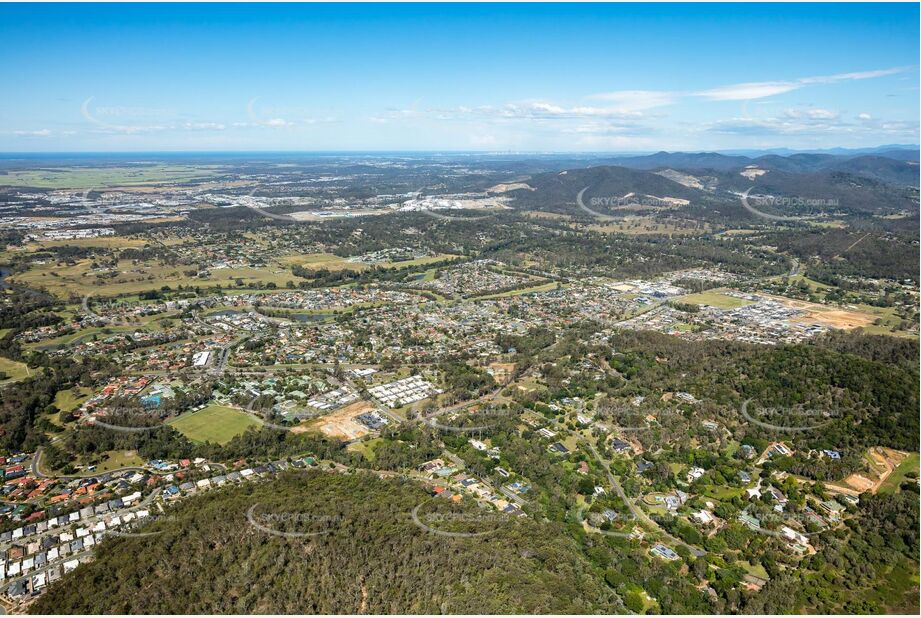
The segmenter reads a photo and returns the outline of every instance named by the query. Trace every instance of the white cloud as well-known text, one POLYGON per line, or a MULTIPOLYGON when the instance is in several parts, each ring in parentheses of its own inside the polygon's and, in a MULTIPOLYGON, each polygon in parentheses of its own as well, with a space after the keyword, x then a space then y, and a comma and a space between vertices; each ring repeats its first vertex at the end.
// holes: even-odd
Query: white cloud
POLYGON ((332 117, 326 117, 318 118, 310 117, 310 111, 300 107, 275 107, 275 106, 256 108, 256 103, 260 97, 255 97, 248 102, 246 109, 250 123, 234 123, 234 126, 247 127, 287 128, 304 125, 311 125, 323 123, 336 122, 338 118, 332 117))
POLYGON ((789 118, 793 118, 797 119, 802 118, 806 118, 816 120, 832 120, 837 118, 841 115, 835 111, 819 108, 808 108, 806 109, 790 108, 784 111, 784 115, 789 118))
POLYGON ((13 134, 19 137, 32 137, 41 138, 50 137, 54 134, 51 130, 47 129, 41 129, 39 130, 30 131, 26 131, 18 130, 13 132, 13 134))
POLYGON ((489 105, 472 107, 460 106, 454 108, 421 110, 414 109, 390 110, 383 114, 370 118, 375 122, 386 122, 392 120, 429 117, 438 120, 490 119, 502 121, 519 120, 557 120, 599 118, 627 120, 637 120, 643 116, 642 112, 615 108, 588 106, 565 106, 540 100, 510 103, 498 106, 489 105))
POLYGON ((895 74, 906 71, 908 67, 894 67, 894 68, 857 72, 844 73, 827 76, 822 76, 802 78, 800 82, 809 84, 814 83, 833 83, 842 81, 859 80, 881 77, 895 74))
POLYGON ((608 101, 616 105, 619 109, 627 111, 640 111, 670 105, 674 103, 678 93, 663 91, 631 90, 625 90, 591 95, 590 98, 608 101))
POLYGON ((719 87, 694 93, 694 95, 712 100, 753 100, 777 95, 797 90, 807 85, 820 84, 826 84, 875 78, 891 75, 905 71, 905 67, 892 68, 869 71, 844 73, 827 76, 806 77, 791 81, 773 81, 744 83, 719 87))
POLYGON ((802 85, 795 82, 751 82, 720 87, 695 93, 695 96, 703 97, 711 100, 722 101, 753 100, 785 93, 798 89, 802 85))
POLYGON ((871 120, 872 118, 871 114, 865 113, 861 113, 856 117, 861 120, 871 120))
POLYGON ((187 130, 214 130, 221 131, 226 129, 226 125, 222 123, 206 122, 187 122, 181 127, 187 130))
POLYGON ((842 119, 839 115, 810 114, 809 111, 827 112, 829 110, 807 110, 803 112, 795 111, 792 115, 789 110, 779 117, 759 118, 736 118, 715 122, 706 127, 707 132, 752 136, 793 136, 797 135, 808 136, 842 137, 860 135, 872 137, 876 136, 890 138, 895 137, 911 141, 918 139, 918 122, 910 121, 875 121, 867 118, 858 123, 842 119))

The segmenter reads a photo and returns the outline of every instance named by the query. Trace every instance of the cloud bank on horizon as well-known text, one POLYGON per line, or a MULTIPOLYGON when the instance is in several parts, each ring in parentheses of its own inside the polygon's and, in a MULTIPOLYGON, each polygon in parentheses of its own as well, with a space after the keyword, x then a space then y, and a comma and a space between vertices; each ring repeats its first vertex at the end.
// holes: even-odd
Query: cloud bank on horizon
POLYGON ((212 5, 159 5, 155 11, 131 5, 68 5, 53 13, 36 6, 0 5, 0 74, 6 87, 0 102, 0 151, 265 150, 432 150, 599 151, 862 147, 919 141, 919 5, 709 5, 705 6, 545 5, 272 6, 212 5))

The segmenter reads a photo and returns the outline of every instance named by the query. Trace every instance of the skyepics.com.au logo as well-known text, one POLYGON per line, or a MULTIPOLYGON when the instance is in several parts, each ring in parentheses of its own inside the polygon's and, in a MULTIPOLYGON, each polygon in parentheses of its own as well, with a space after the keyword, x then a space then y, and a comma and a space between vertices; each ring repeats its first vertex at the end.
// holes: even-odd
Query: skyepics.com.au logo
POLYGON ((427 216, 441 221, 452 222, 475 222, 495 217, 500 212, 499 209, 492 209, 488 210, 464 208, 462 204, 453 204, 447 200, 440 200, 430 197, 427 201, 423 201, 422 205, 418 208, 414 207, 410 208, 408 202, 401 205, 400 210, 404 212, 419 212, 427 216), (482 214, 456 214, 469 211, 470 210, 475 210, 482 214), (455 214, 445 214, 445 211, 451 212, 455 214))
POLYGON ((89 427, 96 427, 127 434, 135 434, 153 431, 164 427, 159 415, 147 410, 140 408, 102 406, 92 413, 81 417, 82 422, 89 427))
POLYGON ((579 191, 576 197, 576 204, 580 209, 594 218, 606 221, 614 219, 612 215, 601 212, 601 210, 612 210, 620 208, 663 208, 676 206, 677 201, 645 195, 638 195, 631 193, 621 196, 617 195, 597 196, 588 197, 584 194, 592 188, 588 186, 579 191))
POLYGON ((262 508, 261 504, 255 503, 246 512, 246 519, 249 525, 261 532, 269 535, 292 539, 317 537, 329 534, 333 532, 342 525, 344 518, 342 514, 331 514, 311 513, 292 511, 275 511, 262 508))
POLYGON ((517 416, 512 410, 497 408, 471 414, 463 414, 440 420, 436 417, 432 417, 427 420, 427 424, 441 432, 463 434, 478 434, 487 432, 495 428, 505 420, 517 416))
POLYGON ((799 211, 804 209, 811 210, 836 207, 840 204, 837 199, 794 196, 751 195, 754 185, 740 195, 740 199, 743 206, 747 211, 765 220, 776 222, 799 222, 805 220, 808 216, 807 214, 785 215, 773 214, 767 210, 792 210, 799 211))
POLYGON ((751 404, 752 399, 747 399, 741 404, 740 413, 745 420, 764 429, 776 432, 806 432, 819 430, 842 417, 840 410, 830 409, 817 409, 804 406, 780 407, 764 407, 751 404))
POLYGON ((665 426, 675 420, 687 420, 681 410, 670 408, 642 408, 623 405, 618 405, 603 411, 602 418, 614 424, 620 432, 637 432, 646 431, 665 426))
POLYGON ((84 314, 95 321, 109 326, 128 327, 134 326, 120 313, 123 309, 116 307, 108 307, 107 311, 107 315, 101 315, 91 308, 90 303, 93 294, 89 293, 83 297, 81 304, 81 308, 84 314))
POLYGON ((126 538, 146 538, 160 535, 164 531, 155 529, 156 525, 176 523, 181 520, 170 514, 153 512, 143 509, 114 516, 109 521, 102 535, 126 538))
POLYGON ((611 215, 604 214, 598 211, 602 209, 632 208, 641 207, 664 208, 675 205, 674 201, 661 198, 650 195, 637 195, 630 193, 626 195, 605 195, 586 198, 585 193, 592 187, 588 186, 581 190, 576 196, 576 205, 585 212, 598 219, 613 219, 611 215))
POLYGON ((502 526, 508 525, 510 520, 509 516, 482 508, 477 509, 469 508, 464 509, 441 498, 431 498, 413 507, 410 515, 412 522, 419 528, 433 535, 449 538, 477 538, 489 536, 499 531, 502 526))
MULTIPOLYGON (((155 410, 149 410, 142 408, 100 406, 96 411, 83 417, 83 423, 89 426, 102 428, 120 433, 134 434, 154 431, 166 427, 164 420, 155 410)), ((242 408, 238 408, 241 412, 250 416, 259 422, 259 429, 269 429, 288 432, 293 431, 298 425, 285 425, 274 423, 263 416, 242 408)))
POLYGON ((829 529, 828 523, 814 513, 793 513, 779 512, 762 508, 757 510, 749 508, 737 517, 738 521, 754 533, 782 539, 790 543, 806 545, 810 542, 811 538, 819 535, 829 529))
MULTIPOLYGON (((102 132, 122 134, 137 134, 157 132, 170 128, 193 128, 198 125, 189 122, 177 123, 178 115, 176 110, 151 108, 139 106, 112 105, 104 106, 94 105, 94 97, 89 97, 82 102, 80 109, 81 114, 86 121, 95 126, 102 132)), ((221 125, 205 123, 198 128, 217 128, 221 125)))
POLYGON ((273 206, 271 198, 263 197, 258 196, 259 188, 252 190, 246 195, 241 198, 240 204, 266 218, 287 223, 305 223, 307 220, 300 219, 288 214, 273 212, 265 209, 273 206))

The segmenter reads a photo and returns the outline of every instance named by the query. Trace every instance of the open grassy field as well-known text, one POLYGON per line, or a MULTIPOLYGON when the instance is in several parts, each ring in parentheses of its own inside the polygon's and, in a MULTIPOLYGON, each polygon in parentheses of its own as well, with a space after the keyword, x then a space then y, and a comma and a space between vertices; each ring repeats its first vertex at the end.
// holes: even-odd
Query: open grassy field
POLYGON ((0 379, 0 385, 19 380, 32 374, 29 368, 23 363, 0 357, 0 374, 5 374, 6 378, 0 379))
POLYGON ((104 458, 96 467, 96 472, 104 472, 125 467, 142 466, 144 462, 137 452, 132 450, 122 451, 117 450, 115 451, 105 451, 104 458))
POLYGON ((86 247, 118 249, 143 247, 152 243, 140 239, 117 236, 99 236, 101 237, 64 240, 38 240, 27 243, 22 249, 28 251, 39 251, 51 248, 60 247, 86 247))
POLYGON ((437 254, 432 256, 428 256, 411 260, 392 262, 390 261, 382 263, 382 266, 402 268, 418 266, 449 260, 461 259, 462 256, 450 254, 437 254))
POLYGON ((258 427, 261 423, 251 416, 240 410, 219 405, 211 404, 201 410, 181 415, 167 423, 192 441, 200 443, 209 441, 221 444, 227 443, 235 436, 243 433, 250 427, 258 427))
POLYGON ((20 186, 51 189, 73 189, 77 190, 94 189, 122 186, 149 185, 153 184, 185 182, 192 180, 209 178, 220 170, 220 166, 152 165, 148 166, 100 167, 85 168, 73 167, 48 168, 37 170, 13 171, 0 175, 0 186, 20 186))
POLYGON ((765 580, 770 579, 769 575, 766 570, 765 567, 760 564, 756 564, 754 565, 747 561, 740 560, 735 563, 743 568, 747 572, 750 574, 765 580))
POLYGON ((69 334, 58 337, 25 344, 25 347, 29 349, 50 349, 81 342, 84 340, 90 339, 95 335, 100 339, 104 339, 111 334, 122 332, 151 331, 158 330, 155 320, 152 320, 152 325, 146 326, 142 319, 136 323, 124 326, 91 327, 79 330, 69 334))
MULTIPOLYGON (((808 310, 811 318, 821 323, 839 328, 849 328, 860 327, 870 334, 881 334, 905 337, 917 337, 917 333, 910 330, 902 330, 904 320, 897 315, 895 307, 878 307, 865 304, 843 305, 832 304, 826 305, 797 300, 789 300, 788 304, 800 303, 798 307, 808 310)), ((796 275, 788 278, 793 285, 805 284, 811 293, 820 300, 824 300, 827 293, 838 288, 810 279, 803 275, 796 275)), ((775 277, 774 280, 779 280, 783 277, 775 277)), ((785 300, 780 297, 774 297, 780 300, 785 300)))
POLYGON ((556 213, 544 211, 527 211, 523 213, 526 217, 533 218, 551 220, 571 220, 572 216, 560 213, 556 213))
MULTIPOLYGON (((313 269, 326 269, 331 271, 344 270, 361 271, 369 269, 369 265, 359 262, 353 262, 348 259, 328 253, 318 253, 316 254, 299 254, 282 257, 278 262, 288 266, 297 265, 313 269)), ((434 263, 450 259, 460 259, 461 256, 449 254, 438 254, 433 256, 428 256, 411 260, 392 262, 382 262, 380 266, 388 268, 406 268, 434 263)))
POLYGON ((558 283, 553 281, 530 287, 517 289, 499 293, 473 297, 470 299, 475 300, 483 300, 510 297, 525 294, 549 291, 557 288, 558 283))
POLYGON ((811 291, 818 291, 820 292, 826 290, 834 289, 834 286, 815 281, 803 275, 795 275, 787 278, 791 285, 800 285, 801 283, 805 283, 811 291))
POLYGON ((745 228, 739 228, 735 229, 731 229, 720 232, 715 235, 717 236, 740 236, 752 234, 757 232, 757 230, 745 228))
POLYGON ((89 398, 92 393, 90 389, 80 387, 78 393, 74 393, 72 389, 57 391, 53 404, 59 409, 66 412, 72 411, 80 406, 89 398))
POLYGON ((71 265, 60 266, 55 262, 36 264, 26 272, 17 274, 10 280, 32 287, 43 287, 59 298, 82 297, 91 293, 97 296, 113 296, 133 294, 167 285, 174 287, 181 285, 209 287, 215 285, 231 288, 236 286, 236 281, 240 280, 245 285, 251 282, 274 283, 279 287, 284 287, 287 281, 296 279, 290 272, 278 267, 212 269, 207 276, 200 277, 187 275, 182 268, 174 266, 148 265, 137 265, 125 260, 119 262, 117 269, 92 269, 92 260, 86 258, 71 265))
MULTIPOLYGON (((89 476, 122 468, 143 466, 144 461, 135 450, 114 450, 106 451, 88 457, 82 457, 73 462, 77 468, 76 476, 89 476)), ((53 472, 61 473, 60 469, 53 472)), ((44 463, 41 468, 47 468, 44 463)))
POLYGON ((74 423, 64 423, 62 416, 76 409, 89 399, 93 392, 90 388, 78 387, 77 392, 72 389, 57 391, 53 404, 61 411, 53 415, 49 416, 49 420, 55 425, 62 427, 66 427, 74 423))
POLYGON ((698 235, 710 233, 710 227, 705 223, 689 220, 679 220, 657 219, 653 217, 624 217, 626 218, 613 220, 600 224, 588 226, 590 230, 608 234, 645 235, 698 235))
POLYGON ((918 338, 917 332, 902 330, 903 320, 897 315, 895 307, 874 307, 869 305, 859 304, 852 306, 858 311, 874 316, 874 323, 863 327, 864 331, 870 334, 886 334, 904 337, 918 338))
POLYGON ((846 329, 871 326, 876 318, 873 313, 859 310, 843 309, 837 306, 826 305, 778 296, 766 295, 791 307, 805 311, 806 315, 796 320, 802 323, 816 323, 835 328, 846 329))
POLYGON ((367 461, 374 461, 374 447, 383 441, 379 438, 372 438, 374 439, 360 441, 349 444, 346 448, 347 451, 357 452, 361 454, 367 461))
POLYGON ((365 270, 369 267, 363 263, 350 262, 345 258, 328 253, 318 253, 314 254, 298 254, 286 256, 279 260, 282 264, 290 266, 297 265, 314 270, 325 269, 332 271, 345 270, 360 271, 365 270))
POLYGON ((716 487, 710 486, 705 489, 704 493, 706 496, 714 498, 721 501, 727 501, 740 496, 744 495, 744 488, 720 487, 716 487))
POLYGON ((921 457, 918 452, 909 454, 880 486, 879 493, 894 493, 898 491, 901 484, 909 473, 914 472, 917 477, 919 470, 919 461, 921 457))
POLYGON ((732 309, 748 305, 752 303, 743 299, 728 296, 722 293, 711 291, 693 294, 678 298, 676 300, 683 303, 699 305, 706 305, 722 309, 732 309))

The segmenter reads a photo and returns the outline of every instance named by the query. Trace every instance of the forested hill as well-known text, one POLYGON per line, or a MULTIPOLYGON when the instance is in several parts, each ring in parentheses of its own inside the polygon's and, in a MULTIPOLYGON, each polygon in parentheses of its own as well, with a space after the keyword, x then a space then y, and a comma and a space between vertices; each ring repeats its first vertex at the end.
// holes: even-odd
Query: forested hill
POLYGON ((373 475, 291 471, 275 481, 225 489, 188 500, 142 531, 160 531, 152 536, 107 538, 93 563, 80 566, 32 606, 33 613, 237 613, 368 614, 443 613, 616 613, 622 611, 617 597, 581 555, 570 537, 527 518, 511 518, 481 511, 471 503, 454 507, 445 499, 432 500, 416 483, 379 479, 373 475), (419 503, 418 520, 440 530, 463 532, 495 531, 478 537, 447 537, 423 530, 414 523, 411 512, 419 503), (289 536, 274 535, 252 524, 252 520, 267 529, 295 533, 289 536))

